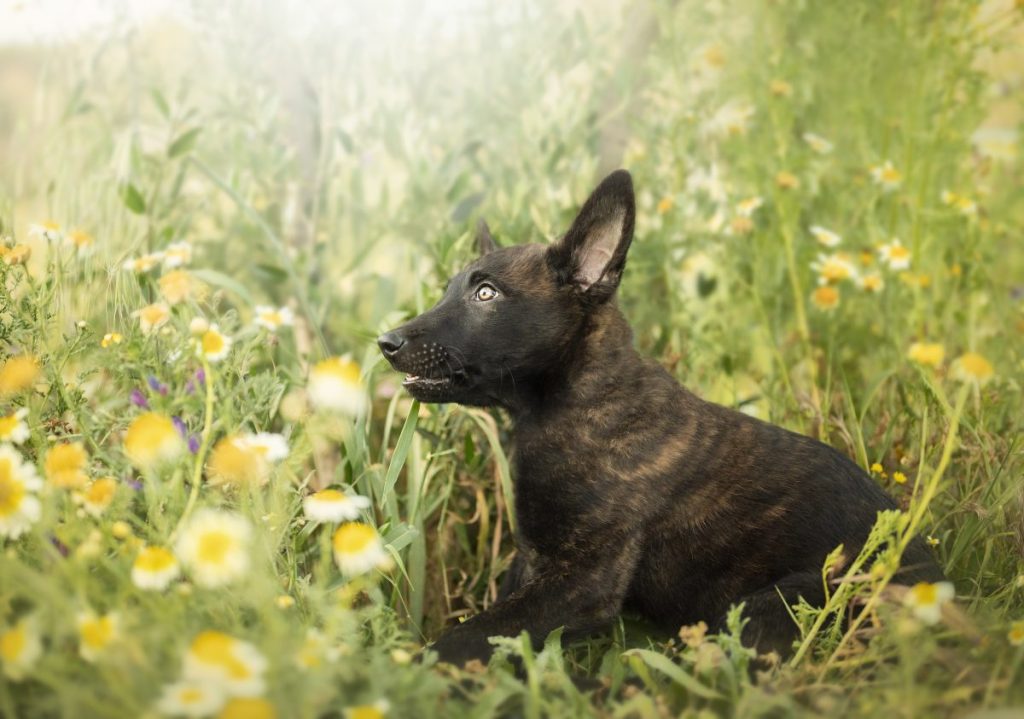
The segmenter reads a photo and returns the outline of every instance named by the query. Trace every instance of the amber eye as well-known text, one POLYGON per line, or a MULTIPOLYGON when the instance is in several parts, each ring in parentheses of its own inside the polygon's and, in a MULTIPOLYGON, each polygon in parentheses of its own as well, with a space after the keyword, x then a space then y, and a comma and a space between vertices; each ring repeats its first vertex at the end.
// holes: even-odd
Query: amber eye
POLYGON ((477 289, 474 295, 474 299, 480 301, 489 301, 495 299, 498 295, 497 290, 492 286, 488 284, 482 284, 477 289))

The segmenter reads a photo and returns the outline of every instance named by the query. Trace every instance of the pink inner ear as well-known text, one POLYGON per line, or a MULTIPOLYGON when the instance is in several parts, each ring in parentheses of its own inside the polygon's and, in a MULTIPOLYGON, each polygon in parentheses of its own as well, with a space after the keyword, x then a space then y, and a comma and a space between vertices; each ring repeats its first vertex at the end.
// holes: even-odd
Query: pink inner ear
POLYGON ((609 218, 591 228, 577 252, 575 279, 582 289, 586 290, 601 279, 622 237, 625 213, 623 209, 617 209, 609 218))

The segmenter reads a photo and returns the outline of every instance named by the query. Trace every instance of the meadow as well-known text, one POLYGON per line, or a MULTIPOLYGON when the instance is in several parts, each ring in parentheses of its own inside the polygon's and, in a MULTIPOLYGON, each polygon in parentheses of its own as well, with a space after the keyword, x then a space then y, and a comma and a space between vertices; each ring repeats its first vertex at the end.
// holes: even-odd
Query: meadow
POLYGON ((192 2, 187 19, 138 27, 126 21, 68 43, 0 48, 0 717, 414 717, 1011 716, 1000 710, 1024 706, 1024 251, 1024 168, 1020 162, 1022 4, 963 0, 835 3, 768 0, 470 3, 437 13, 438 3, 227 3, 192 2), (793 607, 803 637, 790 657, 757 657, 731 633, 711 636, 699 625, 665 637, 626 615, 607 633, 561 650, 557 633, 536 653, 523 637, 502 639, 491 663, 456 670, 420 652, 445 626, 490 606, 515 547, 508 419, 496 411, 412 402, 377 350, 374 338, 438 300, 446 279, 472 256, 475 219, 486 217, 500 245, 555 239, 603 172, 627 167, 638 190, 637 232, 619 296, 640 348, 701 396, 824 440, 857 461, 902 507, 880 517, 864 556, 829 581, 827 607, 793 607), (925 537, 951 581, 906 589, 890 584, 899 551, 913 535, 925 537))

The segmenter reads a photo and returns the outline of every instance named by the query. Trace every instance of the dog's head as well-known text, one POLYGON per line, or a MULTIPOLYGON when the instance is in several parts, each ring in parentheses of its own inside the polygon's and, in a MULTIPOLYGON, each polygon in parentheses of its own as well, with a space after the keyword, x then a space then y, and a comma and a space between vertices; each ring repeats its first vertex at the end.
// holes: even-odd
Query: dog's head
POLYGON ((396 370, 409 373, 402 385, 416 398, 428 402, 451 402, 482 406, 507 403, 520 384, 534 382, 548 374, 567 357, 589 315, 612 298, 621 278, 634 229, 635 203, 630 173, 619 169, 604 179, 591 195, 563 238, 552 245, 526 245, 498 249, 485 223, 481 223, 476 237, 481 256, 450 280, 441 300, 432 309, 378 338, 381 351, 396 370))

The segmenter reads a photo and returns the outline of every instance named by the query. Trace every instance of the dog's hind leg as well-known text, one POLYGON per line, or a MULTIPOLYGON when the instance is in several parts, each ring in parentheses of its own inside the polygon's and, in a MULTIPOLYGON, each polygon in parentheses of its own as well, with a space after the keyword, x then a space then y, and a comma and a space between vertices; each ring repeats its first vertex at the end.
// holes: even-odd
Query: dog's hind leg
MULTIPOLYGON (((790 613, 790 607, 798 603, 801 597, 813 606, 821 606, 826 602, 821 572, 798 572, 787 576, 769 586, 746 595, 736 601, 735 605, 744 604, 743 616, 748 620, 740 637, 745 645, 755 648, 761 654, 776 651, 782 658, 792 653, 794 641, 799 638, 800 632, 790 613)), ((725 618, 723 615, 712 629, 719 632, 725 629, 725 618)))
POLYGON ((530 572, 528 563, 523 552, 517 551, 508 569, 502 577, 498 592, 497 600, 502 601, 517 590, 528 580, 530 572))

